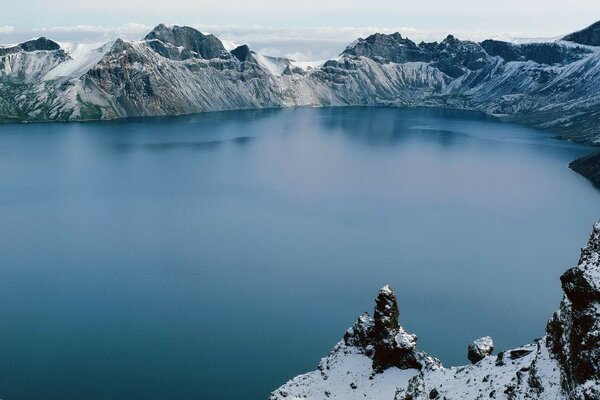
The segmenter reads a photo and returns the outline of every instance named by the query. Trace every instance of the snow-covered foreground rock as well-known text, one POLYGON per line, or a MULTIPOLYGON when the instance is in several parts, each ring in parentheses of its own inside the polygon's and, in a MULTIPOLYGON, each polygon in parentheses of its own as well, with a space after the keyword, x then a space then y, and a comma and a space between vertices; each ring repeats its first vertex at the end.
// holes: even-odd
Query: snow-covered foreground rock
POLYGON ((402 400, 439 399, 566 399, 600 400, 600 222, 595 224, 588 244, 583 249, 578 265, 565 273, 561 278, 564 296, 559 309, 548 323, 545 336, 533 343, 492 355, 493 341, 488 336, 477 340, 468 347, 474 358, 472 365, 446 368, 436 359, 416 349, 416 336, 408 333, 398 324, 398 308, 395 295, 388 285, 379 291, 373 318, 364 313, 328 356, 320 361, 318 370, 294 378, 271 394, 270 400, 295 399, 317 400, 322 399, 402 400))
POLYGON ((352 42, 336 59, 312 64, 258 54, 245 45, 237 47, 189 27, 167 26, 160 24, 139 41, 118 40, 97 46, 61 44, 42 38, 11 46, 0 47, 0 121, 86 120, 144 116, 172 115, 219 110, 305 106, 333 106, 358 105, 447 107, 474 109, 535 127, 554 131, 569 139, 600 144, 600 40, 600 23, 555 41, 520 44, 491 40, 479 43, 460 40, 451 35, 439 43, 416 43, 396 33, 389 35, 376 34, 352 42))

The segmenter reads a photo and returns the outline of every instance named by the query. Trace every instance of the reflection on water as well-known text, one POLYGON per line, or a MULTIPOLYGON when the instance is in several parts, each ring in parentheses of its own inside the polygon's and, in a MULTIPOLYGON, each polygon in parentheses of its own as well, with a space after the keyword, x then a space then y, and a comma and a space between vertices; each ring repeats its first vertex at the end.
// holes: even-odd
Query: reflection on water
POLYGON ((184 398, 259 399, 292 376, 315 367, 361 311, 371 308, 377 289, 388 282, 398 291, 403 325, 419 335, 419 347, 450 364, 466 363, 466 344, 477 336, 492 335, 499 349, 519 345, 543 334, 544 323, 560 301, 559 273, 575 262, 592 222, 600 216, 600 192, 565 166, 591 149, 552 139, 547 135, 470 112, 373 108, 332 108, 211 113, 188 117, 143 119, 97 123, 0 125, 0 261, 3 275, 0 284, 0 396, 4 398, 75 399, 179 399, 184 398))

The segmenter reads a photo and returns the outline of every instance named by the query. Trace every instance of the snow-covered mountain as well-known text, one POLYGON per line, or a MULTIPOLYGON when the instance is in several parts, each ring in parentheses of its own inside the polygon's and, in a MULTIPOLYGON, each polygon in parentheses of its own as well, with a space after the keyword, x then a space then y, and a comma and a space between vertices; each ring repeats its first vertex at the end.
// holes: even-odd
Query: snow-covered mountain
POLYGON ((478 339, 468 346, 468 355, 472 365, 446 368, 436 359, 416 349, 417 336, 406 333, 398 323, 398 306, 394 292, 387 285, 379 292, 373 317, 363 313, 327 357, 322 359, 317 370, 294 378, 272 393, 270 400, 298 399, 309 400, 341 399, 383 400, 470 399, 591 400, 600 398, 600 222, 595 224, 587 246, 583 248, 578 265, 564 273, 561 278, 564 295, 559 309, 548 322, 545 336, 530 344, 493 355, 493 340, 489 337, 478 339))
POLYGON ((202 33, 190 27, 168 26, 160 24, 140 41, 117 40, 100 46, 61 44, 42 38, 9 47, 0 47, 0 121, 17 121, 80 120, 182 114, 206 111, 270 107, 367 105, 456 107, 479 110, 521 123, 557 132, 565 138, 592 143, 600 143, 600 23, 552 42, 512 43, 494 40, 480 42, 462 41, 450 35, 440 43, 415 43, 397 33, 389 35, 377 34, 355 41, 336 59, 312 66, 287 59, 270 57, 256 53, 244 45, 234 48, 212 35, 202 33))

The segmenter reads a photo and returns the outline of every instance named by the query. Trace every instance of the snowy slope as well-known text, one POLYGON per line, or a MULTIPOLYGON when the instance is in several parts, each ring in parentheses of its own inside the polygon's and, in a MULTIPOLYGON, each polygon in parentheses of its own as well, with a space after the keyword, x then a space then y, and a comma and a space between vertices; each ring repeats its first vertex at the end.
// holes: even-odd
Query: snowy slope
POLYGON ((113 42, 102 44, 87 44, 65 43, 59 43, 69 56, 69 59, 56 66, 45 74, 42 78, 43 82, 63 78, 79 78, 99 62, 105 55, 111 47, 113 42))
POLYGON ((349 347, 340 341, 329 356, 321 360, 318 370, 296 377, 275 391, 271 396, 270 400, 285 399, 294 399, 317 400, 325 399, 350 400, 379 399, 393 399, 398 388, 407 386, 409 380, 419 372, 415 369, 403 370, 396 368, 390 368, 380 374, 373 375, 371 367, 372 360, 353 347, 349 347))
MULTIPOLYGON (((298 399, 314 400, 337 399, 389 400, 418 400, 453 399, 476 400, 487 399, 526 400, 591 400, 600 399, 600 295, 600 223, 596 223, 587 245, 583 248, 578 265, 560 277, 565 295, 559 309, 548 323, 546 336, 531 344, 484 357, 467 366, 445 368, 435 359, 423 353, 417 352, 411 339, 409 352, 399 353, 390 348, 388 340, 396 333, 405 331, 398 325, 396 299, 389 286, 384 287, 377 297, 374 318, 363 314, 326 359, 322 359, 317 370, 294 378, 272 393, 269 400, 298 399), (382 351, 382 343, 388 368, 379 369, 378 352, 382 351), (416 365, 406 365, 407 355, 415 355, 420 362, 416 365)), ((406 338, 417 338, 413 335, 402 334, 406 338)), ((486 337, 486 343, 492 342, 486 337)))
POLYGON ((590 143, 600 143, 600 48, 587 44, 598 34, 593 26, 581 32, 586 43, 563 40, 545 41, 535 40, 520 44, 491 40, 480 43, 460 40, 450 35, 440 43, 415 43, 399 34, 386 35, 378 34, 356 40, 335 60, 300 62, 260 54, 188 27, 176 26, 169 27, 160 24, 141 41, 131 42, 120 40, 100 45, 59 44, 42 38, 15 46, 0 48, 0 120, 70 120, 182 114, 218 110, 273 107, 362 105, 448 107, 478 110, 520 123, 556 132, 565 138, 590 143))

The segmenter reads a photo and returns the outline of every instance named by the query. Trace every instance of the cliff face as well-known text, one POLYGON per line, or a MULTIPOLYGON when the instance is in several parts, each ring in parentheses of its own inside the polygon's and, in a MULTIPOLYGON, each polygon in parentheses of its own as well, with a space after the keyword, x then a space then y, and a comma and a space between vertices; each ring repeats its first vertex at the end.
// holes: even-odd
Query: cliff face
POLYGON ((169 27, 160 24, 140 41, 117 40, 85 54, 71 53, 50 40, 42 38, 16 46, 0 48, 0 120, 30 121, 104 119, 138 116, 170 115, 219 110, 272 107, 366 105, 448 107, 474 109, 532 126, 553 131, 574 140, 600 144, 600 99, 597 95, 600 85, 600 43, 596 42, 597 26, 593 26, 556 42, 519 44, 490 40, 480 43, 460 40, 450 35, 441 42, 417 44, 397 33, 391 35, 375 34, 350 44, 338 58, 314 67, 305 67, 288 59, 268 57, 254 52, 245 45, 228 51, 219 39, 188 27, 169 27))
POLYGON ((576 160, 569 164, 570 168, 575 171, 589 179, 596 184, 600 186, 600 153, 595 153, 576 160))
POLYGON ((444 368, 437 359, 416 350, 416 336, 405 332, 398 324, 398 307, 394 293, 388 285, 378 293, 374 317, 363 314, 328 356, 321 361, 319 370, 296 377, 272 393, 270 400, 290 399, 361 399, 372 400, 469 399, 572 399, 591 400, 600 398, 600 223, 596 223, 588 243, 583 249, 577 266, 568 270, 561 278, 564 296, 559 309, 548 323, 545 336, 533 343, 492 356, 493 342, 488 336, 477 340, 467 347, 471 366, 444 368))

